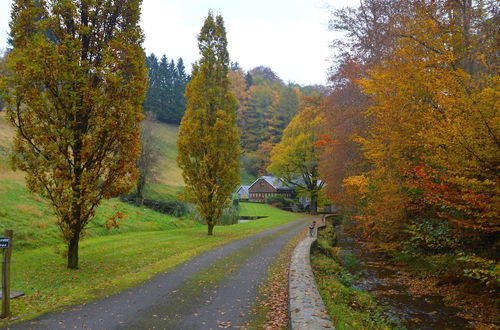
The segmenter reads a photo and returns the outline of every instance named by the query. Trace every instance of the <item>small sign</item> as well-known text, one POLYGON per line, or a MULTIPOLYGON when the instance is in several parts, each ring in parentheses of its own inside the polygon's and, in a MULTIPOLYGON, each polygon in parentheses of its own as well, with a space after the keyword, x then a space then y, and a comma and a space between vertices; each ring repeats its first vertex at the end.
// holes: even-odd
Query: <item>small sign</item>
POLYGON ((4 238, 0 237, 0 248, 9 248, 10 246, 10 239, 8 238, 4 238))

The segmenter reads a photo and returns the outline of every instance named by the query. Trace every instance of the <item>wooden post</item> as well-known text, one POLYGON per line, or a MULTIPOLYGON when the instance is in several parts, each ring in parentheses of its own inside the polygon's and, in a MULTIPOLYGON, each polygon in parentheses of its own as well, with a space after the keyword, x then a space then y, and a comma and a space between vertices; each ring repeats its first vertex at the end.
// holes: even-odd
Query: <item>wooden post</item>
POLYGON ((9 238, 9 244, 8 248, 3 248, 2 269, 2 312, 0 316, 2 318, 6 318, 10 316, 10 265, 12 250, 12 246, 13 230, 5 230, 5 238, 9 238))

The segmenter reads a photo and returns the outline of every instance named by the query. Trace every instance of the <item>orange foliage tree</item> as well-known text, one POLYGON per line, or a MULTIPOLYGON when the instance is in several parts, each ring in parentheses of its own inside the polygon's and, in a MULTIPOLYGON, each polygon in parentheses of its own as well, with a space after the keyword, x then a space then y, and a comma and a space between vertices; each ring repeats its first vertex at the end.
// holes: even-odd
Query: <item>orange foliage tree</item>
POLYGON ((356 207, 356 222, 361 224, 365 234, 396 247, 406 240, 421 241, 420 246, 429 251, 454 251, 458 248, 467 253, 478 253, 488 258, 494 258, 498 233, 500 229, 499 214, 500 123, 498 114, 499 84, 497 57, 498 41, 498 17, 494 1, 390 1, 364 0, 359 8, 338 11, 331 26, 347 32, 348 41, 339 41, 347 50, 336 69, 332 82, 334 89, 329 99, 325 125, 329 139, 338 142, 330 145, 325 143, 320 169, 328 184, 329 193, 348 197, 343 199, 356 207))
POLYGON ((435 215, 451 221, 457 229, 469 228, 481 233, 500 231, 498 189, 500 169, 500 128, 498 110, 499 78, 491 61, 497 48, 491 41, 480 43, 484 35, 482 29, 489 26, 488 17, 480 3, 464 3, 437 2, 432 4, 414 6, 415 16, 412 22, 404 21, 399 31, 401 38, 394 53, 372 71, 371 77, 363 82, 364 90, 371 95, 375 103, 368 112, 373 121, 368 138, 362 140, 365 155, 373 166, 372 178, 382 186, 387 184, 387 178, 393 178, 400 188, 396 194, 402 195, 413 189, 423 193, 413 195, 412 202, 427 205, 435 215))

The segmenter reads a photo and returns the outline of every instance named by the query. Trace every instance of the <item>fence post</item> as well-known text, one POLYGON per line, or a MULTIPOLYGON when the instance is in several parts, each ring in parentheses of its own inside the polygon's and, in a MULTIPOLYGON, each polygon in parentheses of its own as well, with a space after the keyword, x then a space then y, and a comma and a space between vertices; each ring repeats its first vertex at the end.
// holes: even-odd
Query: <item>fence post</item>
POLYGON ((13 230, 5 230, 5 236, 8 240, 8 248, 3 248, 2 269, 2 312, 0 316, 2 318, 6 318, 10 316, 10 266, 12 250, 12 246, 13 230))

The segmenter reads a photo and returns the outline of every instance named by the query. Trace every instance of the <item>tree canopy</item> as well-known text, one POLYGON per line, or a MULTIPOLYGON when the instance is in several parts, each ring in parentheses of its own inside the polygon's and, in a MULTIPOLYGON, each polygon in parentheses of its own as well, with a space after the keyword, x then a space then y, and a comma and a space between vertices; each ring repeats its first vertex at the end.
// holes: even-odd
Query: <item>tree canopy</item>
POLYGON ((145 62, 142 47, 143 35, 139 26, 140 0, 108 1, 57 1, 43 2, 32 0, 15 0, 12 9, 11 35, 13 48, 8 55, 7 64, 10 73, 2 78, 2 88, 6 103, 8 117, 17 130, 14 142, 13 160, 15 165, 27 173, 26 180, 29 189, 47 198, 51 202, 64 238, 68 244, 68 268, 78 268, 78 244, 86 226, 91 220, 99 203, 104 199, 117 196, 129 190, 136 178, 135 160, 139 151, 139 133, 142 114, 142 103, 147 83, 145 62))
POLYGON ((335 64, 331 78, 333 90, 327 101, 327 110, 323 130, 326 134, 320 159, 320 170, 326 181, 328 193, 348 207, 361 234, 391 251, 400 251, 404 247, 405 253, 432 258, 439 255, 447 255, 448 263, 439 266, 448 269, 452 262, 460 277, 474 278, 488 285, 498 281, 499 185, 500 157, 498 99, 499 84, 497 59, 498 45, 498 12, 495 1, 416 1, 363 0, 359 6, 335 11, 330 27, 344 32, 347 37, 333 43, 342 52, 335 64))
POLYGON ((183 172, 183 177, 186 184, 186 196, 197 205, 197 210, 204 219, 208 227, 208 234, 213 236, 213 229, 222 214, 223 209, 229 200, 231 194, 239 182, 239 137, 237 132, 235 111, 237 106, 237 101, 230 89, 230 83, 228 78, 229 58, 227 47, 226 33, 222 16, 214 16, 210 11, 198 37, 198 45, 201 57, 198 63, 193 66, 192 77, 186 88, 187 109, 181 123, 177 142, 179 153, 177 160, 179 166, 183 172))
POLYGON ((311 202, 311 209, 312 213, 316 213, 319 192, 323 186, 323 181, 319 180, 318 161, 318 148, 317 144, 320 139, 319 130, 324 119, 324 112, 321 98, 310 98, 302 110, 294 117, 284 131, 282 140, 272 149, 270 163, 268 171, 277 176, 289 184, 298 187, 298 192, 310 198, 311 202))

